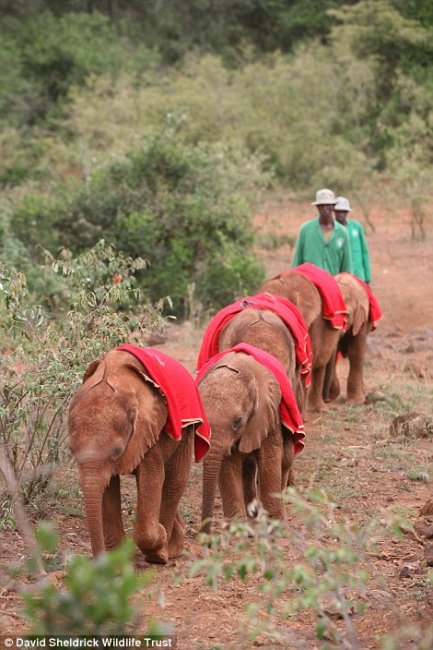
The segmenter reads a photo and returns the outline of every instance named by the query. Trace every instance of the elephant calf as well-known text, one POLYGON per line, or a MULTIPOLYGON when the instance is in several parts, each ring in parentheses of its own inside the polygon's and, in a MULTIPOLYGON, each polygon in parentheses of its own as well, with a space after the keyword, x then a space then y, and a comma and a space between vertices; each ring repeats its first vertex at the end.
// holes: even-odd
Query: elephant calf
POLYGON ((114 548, 124 536, 121 512, 120 475, 134 473, 137 486, 137 513, 134 535, 135 540, 148 562, 163 563, 181 553, 184 539, 183 524, 178 512, 178 504, 187 483, 191 462, 193 442, 195 442, 196 460, 200 459, 208 449, 209 429, 195 382, 189 372, 178 362, 158 350, 126 345, 111 351, 88 367, 81 387, 71 401, 69 413, 70 447, 78 466, 93 555, 114 548))
POLYGON ((307 387, 310 383, 311 359, 310 337, 302 315, 294 304, 279 296, 264 293, 242 298, 220 310, 211 320, 205 331, 197 361, 197 371, 213 356, 219 352, 231 348, 240 343, 246 343, 271 354, 284 366, 288 378, 295 392, 299 409, 303 411, 307 387))
POLYGON ((304 264, 299 267, 281 273, 276 277, 266 281, 261 287, 260 291, 282 296, 296 305, 303 317, 310 334, 312 353, 312 380, 308 398, 308 410, 312 412, 319 412, 326 408, 323 397, 325 378, 327 366, 335 353, 343 329, 345 307, 341 294, 335 281, 329 273, 310 264, 304 264), (329 288, 333 289, 332 294, 336 300, 337 310, 332 314, 325 314, 325 298, 329 288), (304 273, 309 270, 320 280, 315 283, 304 273))
POLYGON ((247 505, 256 497, 256 482, 260 501, 272 518, 284 519, 284 508, 280 494, 287 484, 295 453, 302 449, 304 434, 302 419, 284 368, 272 355, 247 344, 240 344, 215 356, 202 368, 197 378, 202 399, 212 431, 212 447, 204 462, 203 479, 202 530, 209 533, 214 504, 217 483, 221 493, 224 515, 229 518, 246 516, 247 505))
MULTIPOLYGON (((382 315, 382 311, 376 298, 370 288, 361 280, 352 274, 344 272, 334 277, 342 293, 347 309, 347 329, 339 341, 338 348, 338 353, 349 359, 349 372, 347 380, 347 401, 363 404, 366 398, 364 384, 364 364, 368 334, 375 329, 382 315)), ((329 395, 330 399, 336 399, 340 393, 340 386, 336 371, 335 361, 330 368, 330 390, 329 395)))

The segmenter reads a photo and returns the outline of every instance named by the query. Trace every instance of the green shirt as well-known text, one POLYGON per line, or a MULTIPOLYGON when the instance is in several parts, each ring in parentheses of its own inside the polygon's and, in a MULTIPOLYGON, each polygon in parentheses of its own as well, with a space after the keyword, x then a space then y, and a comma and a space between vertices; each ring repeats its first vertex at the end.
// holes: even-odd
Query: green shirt
POLYGON ((369 282, 371 281, 371 269, 369 253, 363 227, 359 222, 352 220, 347 220, 347 231, 349 236, 353 268, 353 273, 364 281, 369 282))
POLYGON ((299 231, 294 257, 292 263, 292 268, 306 262, 310 262, 334 275, 343 271, 352 272, 352 261, 350 248, 349 235, 345 228, 334 220, 334 227, 328 239, 325 241, 318 217, 304 223, 301 227, 299 231))

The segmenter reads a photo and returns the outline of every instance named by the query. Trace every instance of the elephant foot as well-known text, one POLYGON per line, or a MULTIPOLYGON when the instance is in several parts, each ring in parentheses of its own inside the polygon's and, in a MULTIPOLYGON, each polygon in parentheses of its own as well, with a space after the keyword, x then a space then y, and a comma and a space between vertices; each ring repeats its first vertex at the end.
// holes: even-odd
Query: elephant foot
POLYGON ((286 487, 290 487, 295 485, 295 473, 293 467, 292 467, 282 473, 282 485, 281 490, 284 491, 286 487))
POLYGON ((105 542, 105 549, 106 551, 110 551, 118 547, 122 542, 125 538, 125 537, 124 533, 122 536, 119 536, 115 538, 106 539, 105 542))
POLYGON ((329 389, 329 393, 328 397, 326 401, 328 402, 331 401, 335 401, 339 396, 341 391, 340 386, 338 379, 334 379, 331 384, 329 389))
POLYGON ((178 557, 181 555, 184 548, 184 526, 182 520, 178 514, 173 525, 172 531, 168 545, 168 554, 170 559, 178 557))
POLYGON ((168 549, 164 548, 158 551, 153 551, 145 553, 145 560, 149 563, 166 565, 169 559, 169 555, 167 550, 168 549))
POLYGON ((361 404, 365 404, 366 398, 365 394, 350 394, 348 393, 347 397, 347 401, 351 403, 361 404))
POLYGON ((322 400, 318 400, 317 402, 310 402, 308 405, 308 412, 315 415, 319 414, 327 409, 326 403, 322 400))
POLYGON ((283 506, 277 506, 275 507, 268 507, 270 508, 265 510, 267 510, 268 517, 273 520, 284 521, 285 521, 286 517, 285 514, 285 510, 283 506))
POLYGON ((307 412, 318 413, 326 409, 326 404, 323 398, 323 387, 319 388, 316 381, 316 385, 313 385, 308 396, 307 403, 307 412))
POLYGON ((290 487, 295 485, 295 472, 293 467, 291 467, 288 473, 286 485, 285 487, 290 487))
POLYGON ((151 535, 147 535, 142 531, 135 531, 135 541, 148 562, 162 564, 166 564, 168 560, 167 539, 167 534, 165 528, 160 524, 158 524, 158 530, 157 534, 151 535))

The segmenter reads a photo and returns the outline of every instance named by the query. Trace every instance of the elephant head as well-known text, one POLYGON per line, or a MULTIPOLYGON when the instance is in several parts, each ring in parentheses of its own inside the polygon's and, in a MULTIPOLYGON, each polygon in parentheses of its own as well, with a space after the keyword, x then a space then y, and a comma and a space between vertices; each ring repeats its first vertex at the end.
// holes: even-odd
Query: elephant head
POLYGON ((353 336, 357 336, 364 325, 368 322, 369 308, 369 302, 367 294, 361 285, 354 277, 347 273, 340 273, 334 277, 341 290, 347 310, 347 329, 351 329, 353 336))
POLYGON ((104 551, 103 518, 102 508, 104 492, 113 476, 132 472, 139 464, 144 455, 157 441, 167 419, 167 407, 161 395, 144 372, 142 365, 126 352, 113 350, 87 368, 82 385, 71 401, 69 412, 69 430, 70 448, 78 465, 80 481, 82 487, 93 555, 104 551))
MULTIPOLYGON (((199 388, 212 432, 212 446, 204 461, 203 484, 202 521, 208 520, 203 527, 206 532, 210 532, 210 521, 212 517, 217 486, 222 466, 235 453, 250 454, 260 448, 267 436, 276 431, 281 431, 279 416, 279 406, 281 399, 281 389, 273 374, 249 355, 242 353, 229 352, 212 367, 200 382, 199 388)), ((246 508, 237 502, 234 495, 228 494, 228 499, 234 502, 229 504, 223 500, 224 512, 230 516, 231 508, 234 514, 242 514, 246 508)), ((243 493, 241 472, 237 479, 237 496, 243 493)))

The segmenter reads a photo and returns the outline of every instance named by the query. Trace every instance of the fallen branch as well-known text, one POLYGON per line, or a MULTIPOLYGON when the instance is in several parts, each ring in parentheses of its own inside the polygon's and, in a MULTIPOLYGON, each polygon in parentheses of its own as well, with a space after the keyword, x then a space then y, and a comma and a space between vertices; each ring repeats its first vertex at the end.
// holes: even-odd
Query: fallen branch
POLYGON ((24 503, 20 492, 19 485, 12 466, 5 452, 4 445, 0 449, 0 471, 4 478, 12 502, 12 506, 14 511, 16 524, 20 531, 26 548, 28 556, 35 564, 37 573, 41 574, 45 573, 41 556, 36 541, 32 525, 26 513, 24 503))

